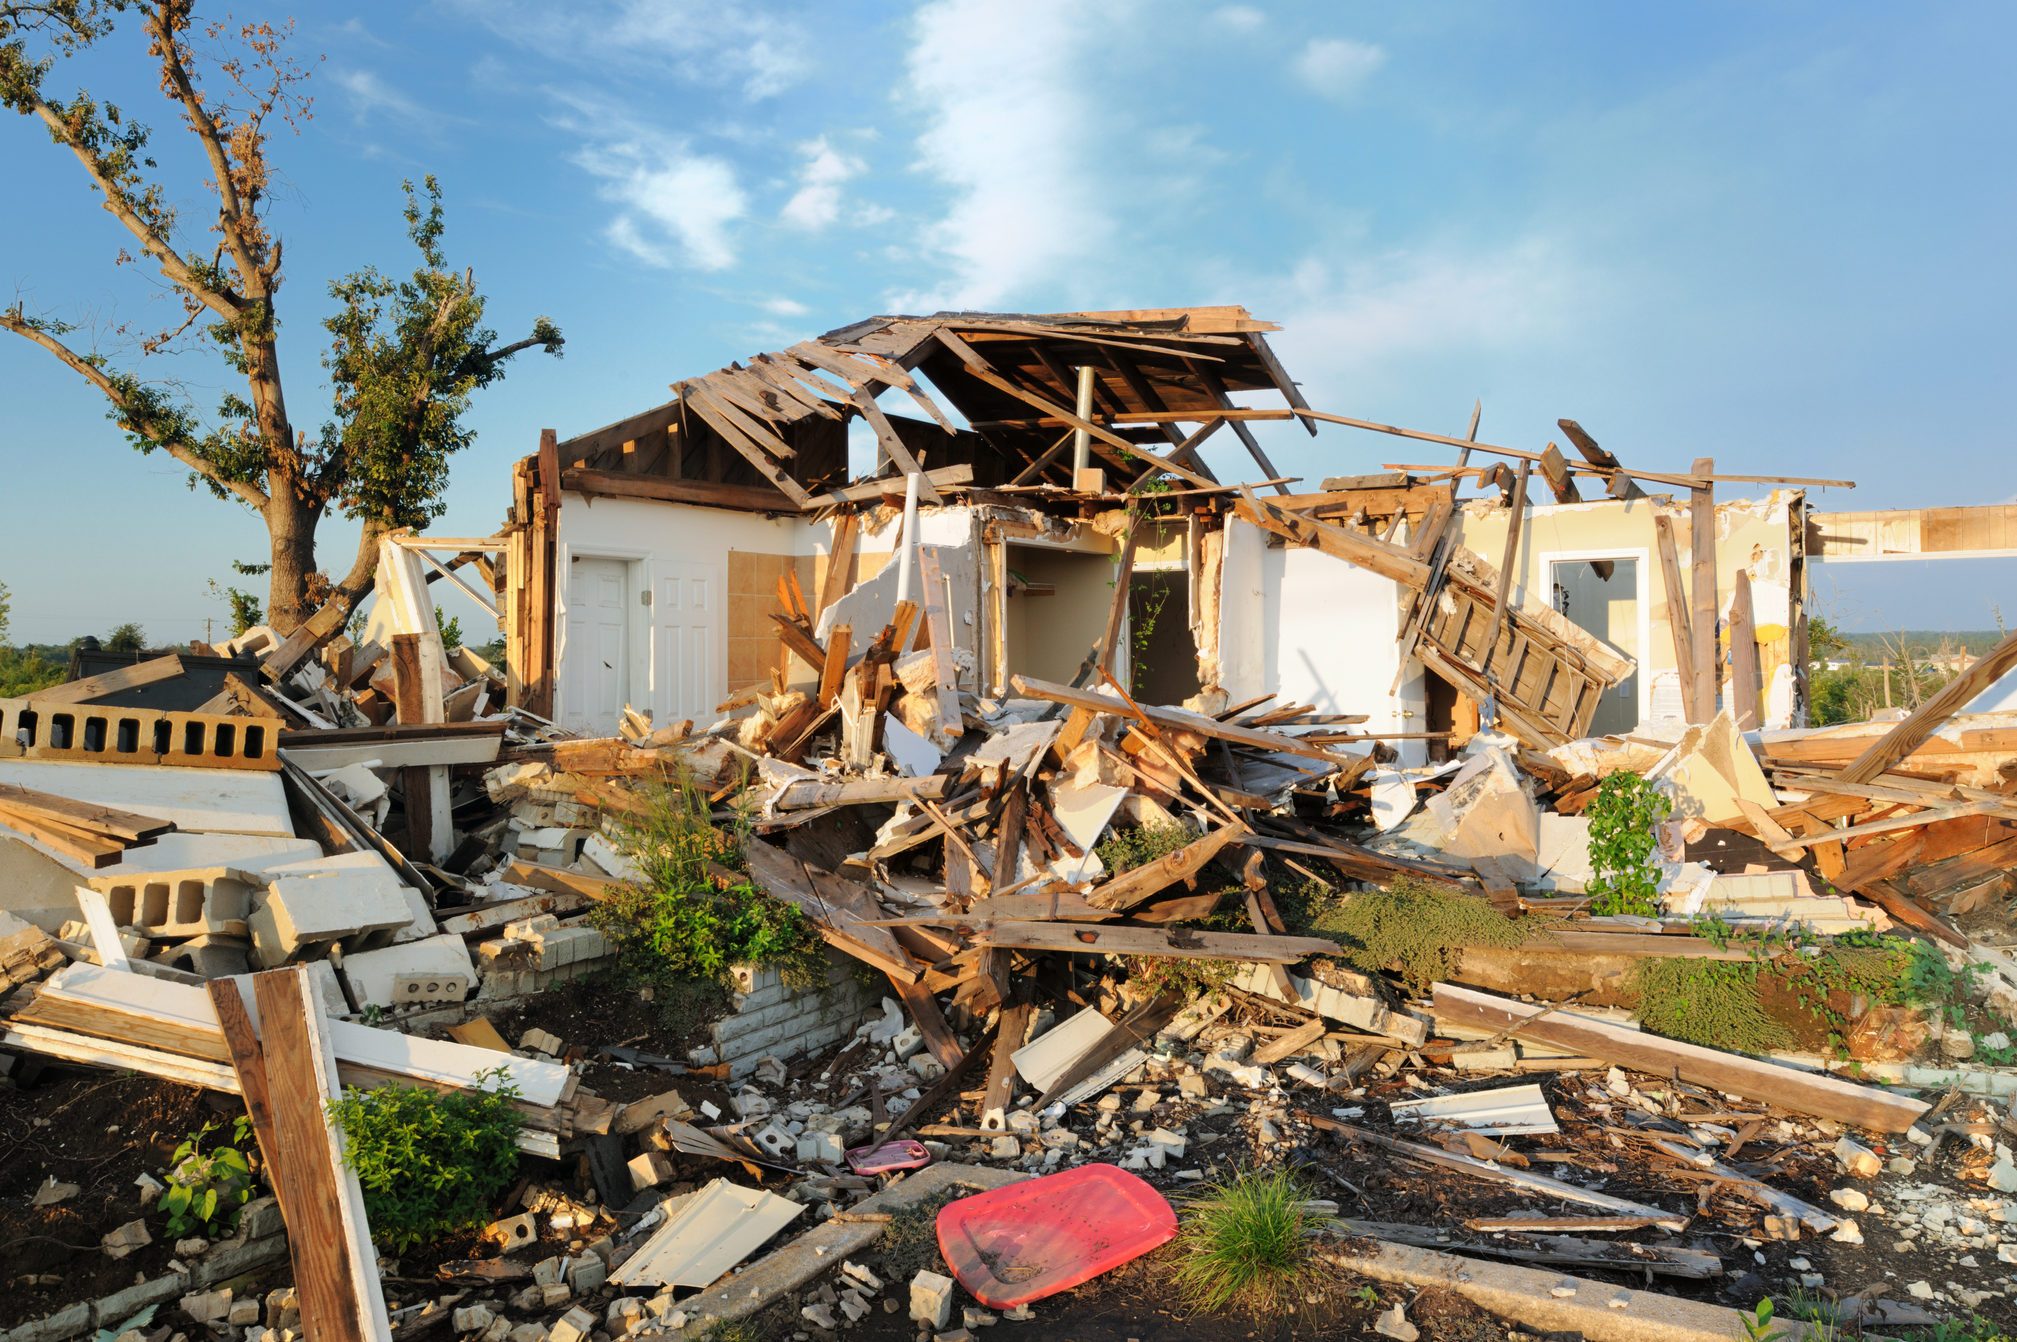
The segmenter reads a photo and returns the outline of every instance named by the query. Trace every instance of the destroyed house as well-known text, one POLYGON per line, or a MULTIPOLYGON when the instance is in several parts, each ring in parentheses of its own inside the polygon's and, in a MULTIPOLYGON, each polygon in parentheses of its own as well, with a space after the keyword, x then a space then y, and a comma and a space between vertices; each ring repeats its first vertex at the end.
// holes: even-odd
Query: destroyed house
POLYGON ((754 688, 801 687, 851 721, 860 706, 820 685, 837 628, 859 640, 838 650, 843 672, 904 595, 921 605, 921 648, 948 642, 945 676, 959 694, 1005 696, 1015 679, 1082 684, 1103 653, 1120 682, 1150 701, 1220 710, 1266 693, 1343 720, 1414 763, 1474 729, 1486 700, 1506 727, 1534 747, 1657 721, 1706 721, 1720 695, 1746 726, 1789 727, 1803 722, 1805 493, 1789 480, 1763 498, 1716 502, 1713 467, 1682 475, 1628 470, 1573 421, 1539 454, 1372 423, 1312 408, 1268 344, 1272 325, 1235 306, 1112 312, 877 317, 673 385, 674 400, 563 442, 550 432, 514 472, 502 608, 513 702, 586 734, 612 733, 627 706, 658 720, 708 722, 754 688), (1306 484, 1276 469, 1252 425, 1288 419, 1331 440, 1340 463, 1367 463, 1367 431, 1438 445, 1454 465, 1395 464, 1306 484), (1252 483, 1219 479, 1198 449, 1236 438, 1253 461, 1252 483), (847 482, 849 432, 874 438, 877 474, 847 482), (905 485, 917 478, 916 534, 905 537, 905 485))

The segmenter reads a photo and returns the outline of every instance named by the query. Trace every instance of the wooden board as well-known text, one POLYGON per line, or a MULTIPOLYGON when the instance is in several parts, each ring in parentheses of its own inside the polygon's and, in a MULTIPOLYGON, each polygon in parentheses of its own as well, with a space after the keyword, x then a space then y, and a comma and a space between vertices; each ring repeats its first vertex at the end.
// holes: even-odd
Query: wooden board
MULTIPOLYGON (((1265 751, 1286 753, 1318 760, 1340 767, 1359 768, 1365 757, 1338 753, 1305 742, 1292 735, 1245 727, 1179 708, 1141 704, 1143 714, 1155 725, 1255 747, 1265 751)), ((1014 694, 1122 717, 1132 717, 1126 705, 1115 697, 1018 674, 1010 678, 1014 694)))
POLYGON ((1433 988, 1434 1008, 1438 1021, 1496 1033, 1512 1027, 1516 1038, 1560 1048, 1575 1056, 1593 1057, 1659 1077, 1676 1076, 1682 1080, 1880 1132, 1904 1132, 1929 1105, 1875 1088, 1674 1040, 1559 1011, 1536 1020, 1544 1008, 1440 982, 1433 988))
POLYGON ((391 1338, 356 1176, 342 1165, 340 1135, 323 1110, 338 1088, 307 970, 298 967, 255 975, 251 980, 259 1013, 257 1056, 240 1061, 241 1036, 231 1049, 243 1092, 258 1089, 266 1096, 271 1146, 261 1137, 269 1177, 284 1191, 278 1195, 288 1226, 288 1240, 305 1335, 330 1342, 361 1342, 391 1338), (245 1077, 258 1070, 263 1078, 248 1089, 245 1077))
POLYGON ((1156 958, 1224 959, 1292 964, 1314 955, 1337 953, 1337 943, 1321 938, 1284 937, 1125 926, 1005 921, 976 929, 975 945, 1079 954, 1135 955, 1156 958))

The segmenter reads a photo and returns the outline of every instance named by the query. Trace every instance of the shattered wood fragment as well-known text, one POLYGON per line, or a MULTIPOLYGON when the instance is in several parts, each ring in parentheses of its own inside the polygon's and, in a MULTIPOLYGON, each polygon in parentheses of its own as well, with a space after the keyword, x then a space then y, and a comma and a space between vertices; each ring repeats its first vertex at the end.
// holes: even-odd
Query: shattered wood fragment
POLYGON ((1923 1102, 1871 1087, 1629 1029, 1566 1012, 1549 1010, 1441 982, 1432 989, 1437 1020, 1548 1045, 1576 1055, 1594 1057, 1656 1076, 1669 1076, 1881 1132, 1902 1132, 1929 1107, 1923 1102))
POLYGON ((1087 902, 1107 910, 1125 911, 1145 901, 1167 887, 1180 881, 1191 882, 1216 855, 1247 832, 1242 825, 1228 823, 1175 851, 1131 869, 1097 887, 1088 894, 1087 902))
MULTIPOLYGON (((1158 726, 1251 746, 1271 752, 1281 752, 1318 760, 1340 767, 1356 767, 1362 762, 1360 757, 1340 754, 1307 744, 1292 735, 1249 728, 1179 708, 1141 704, 1141 712, 1158 726)), ((1073 706, 1094 713, 1120 716, 1128 714, 1128 706, 1117 698, 1019 674, 1011 677, 1011 687, 1017 695, 1073 706)))
POLYGON ((1082 954, 1132 955, 1156 958, 1222 959, 1293 964, 1311 956, 1336 953, 1337 944, 1326 939, 1111 926, 1068 926, 1050 923, 1009 921, 995 923, 977 932, 976 945, 1082 954))

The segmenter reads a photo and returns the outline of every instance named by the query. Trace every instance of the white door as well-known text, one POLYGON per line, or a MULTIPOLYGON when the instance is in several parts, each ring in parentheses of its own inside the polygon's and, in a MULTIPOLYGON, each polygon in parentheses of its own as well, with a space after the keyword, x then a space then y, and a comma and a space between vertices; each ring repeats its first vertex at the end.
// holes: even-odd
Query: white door
POLYGON ((578 556, 571 560, 567 594, 566 641, 561 654, 562 727, 587 735, 615 735, 621 714, 629 698, 628 620, 629 563, 623 560, 578 556))
POLYGON ((715 565, 681 561, 664 561, 654 564, 653 643, 654 721, 662 725, 689 718, 702 725, 714 720, 716 705, 723 699, 726 670, 721 578, 715 565))

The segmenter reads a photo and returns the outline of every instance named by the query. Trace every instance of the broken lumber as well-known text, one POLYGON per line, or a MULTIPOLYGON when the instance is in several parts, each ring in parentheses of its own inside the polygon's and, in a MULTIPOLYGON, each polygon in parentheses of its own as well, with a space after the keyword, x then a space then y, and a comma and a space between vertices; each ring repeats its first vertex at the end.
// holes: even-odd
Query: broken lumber
POLYGON ((1433 985, 1434 1012, 1440 1022, 1517 1037, 1662 1077, 1672 1077, 1875 1131, 1903 1132, 1929 1107, 1924 1102, 1856 1083, 1665 1038, 1562 1011, 1530 1005, 1445 983, 1433 985))
POLYGON ((1005 920, 976 930, 975 945, 1082 954, 1132 955, 1159 958, 1225 959, 1290 964, 1315 955, 1337 953, 1337 943, 1326 939, 1106 925, 1091 926, 1005 920))
MULTIPOLYGON (((1292 735, 1246 727, 1180 708, 1142 704, 1141 713, 1158 726, 1254 747, 1264 751, 1287 753, 1321 761, 1337 767, 1359 767, 1363 757, 1335 753, 1307 743, 1292 735)), ((1128 706, 1116 697, 1018 674, 1011 677, 1011 688, 1016 695, 1117 716, 1129 716, 1128 706)))

